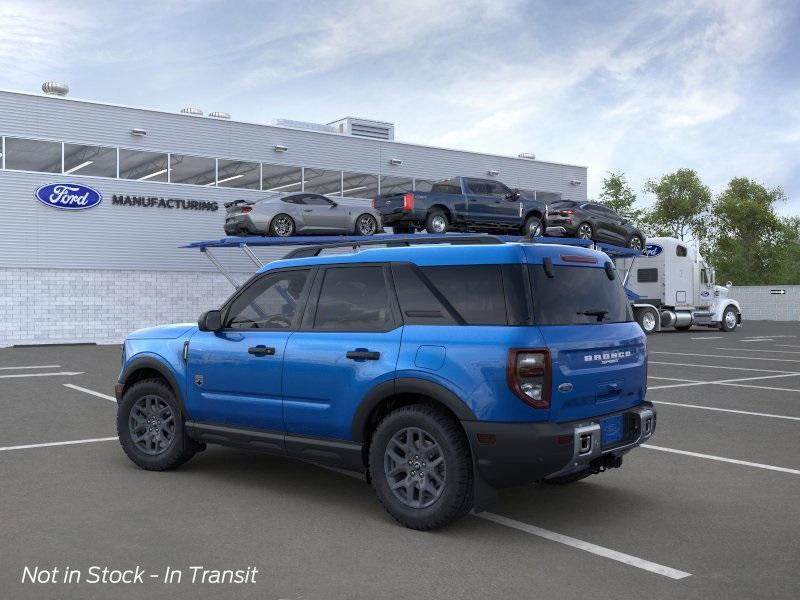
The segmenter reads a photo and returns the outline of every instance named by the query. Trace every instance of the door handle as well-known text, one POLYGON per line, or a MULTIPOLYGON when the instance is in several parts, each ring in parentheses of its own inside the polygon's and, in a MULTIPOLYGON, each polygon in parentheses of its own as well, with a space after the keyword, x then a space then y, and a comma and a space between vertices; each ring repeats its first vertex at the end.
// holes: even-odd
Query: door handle
POLYGON ((314 211, 311 209, 303 209, 303 212, 309 213, 314 211))
POLYGON ((275 348, 262 345, 252 347, 248 348, 248 353, 252 355, 258 356, 275 355, 275 348))
POLYGON ((354 360, 380 360, 380 352, 374 351, 364 350, 358 349, 360 350, 348 351, 346 354, 346 358, 354 360))

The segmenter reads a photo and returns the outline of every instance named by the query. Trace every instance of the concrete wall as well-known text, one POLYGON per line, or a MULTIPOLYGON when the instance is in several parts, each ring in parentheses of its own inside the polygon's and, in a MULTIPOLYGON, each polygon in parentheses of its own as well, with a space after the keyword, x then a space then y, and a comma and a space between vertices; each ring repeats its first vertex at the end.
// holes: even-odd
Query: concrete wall
POLYGON ((195 321, 204 310, 219 307, 234 290, 231 284, 220 274, 208 272, 152 271, 116 271, 92 269, 0 269, 0 345, 91 342, 100 343, 119 343, 130 331, 159 324, 195 321))
POLYGON ((800 285, 776 285, 772 286, 732 286, 730 296, 741 303, 743 320, 761 320, 794 321, 800 320, 800 285), (784 290, 786 294, 774 294, 770 291, 784 290))

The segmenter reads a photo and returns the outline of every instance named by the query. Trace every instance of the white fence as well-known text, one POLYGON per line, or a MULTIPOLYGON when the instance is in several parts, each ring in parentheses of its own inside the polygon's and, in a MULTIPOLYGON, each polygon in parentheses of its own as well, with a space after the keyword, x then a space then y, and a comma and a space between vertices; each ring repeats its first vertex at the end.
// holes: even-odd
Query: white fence
POLYGON ((800 320, 800 285, 776 285, 772 286, 732 286, 730 296, 741 303, 743 320, 759 320, 796 321, 800 320))

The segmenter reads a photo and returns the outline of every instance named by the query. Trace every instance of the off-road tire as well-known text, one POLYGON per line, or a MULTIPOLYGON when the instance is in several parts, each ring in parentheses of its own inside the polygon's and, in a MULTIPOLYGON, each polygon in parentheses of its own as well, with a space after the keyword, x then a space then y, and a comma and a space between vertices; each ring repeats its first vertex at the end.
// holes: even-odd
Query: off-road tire
POLYGON ((142 469, 154 471, 161 471, 176 468, 190 459, 202 446, 187 437, 184 428, 183 412, 171 388, 162 379, 152 378, 138 381, 131 385, 125 392, 117 410, 117 430, 121 446, 129 459, 142 469), (158 454, 147 454, 133 440, 129 424, 132 411, 137 402, 146 397, 157 397, 168 407, 174 419, 174 427, 173 436, 168 447, 158 454))
POLYGON ((402 407, 388 414, 378 425, 371 439, 369 454, 369 472, 372 485, 379 500, 389 514, 402 525, 415 530, 429 530, 443 527, 470 511, 473 498, 473 477, 471 452, 462 427, 456 419, 442 410, 428 405, 416 404, 402 407), (418 428, 429 434, 437 443, 444 461, 444 485, 440 495, 430 506, 419 508, 408 506, 400 500, 390 488, 389 477, 385 469, 385 458, 387 447, 398 433, 408 428, 418 428))

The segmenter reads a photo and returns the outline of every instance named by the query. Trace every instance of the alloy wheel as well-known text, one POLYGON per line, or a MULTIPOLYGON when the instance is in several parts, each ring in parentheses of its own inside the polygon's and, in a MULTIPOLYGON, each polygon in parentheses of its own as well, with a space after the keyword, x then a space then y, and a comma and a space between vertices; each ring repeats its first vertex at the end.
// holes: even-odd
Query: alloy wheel
POLYGON ((407 427, 396 432, 387 445, 384 455, 384 473, 390 490, 401 503, 412 508, 426 508, 436 502, 444 491, 446 477, 444 455, 439 444, 431 434, 418 427, 407 427))
POLYGON ((734 311, 730 310, 725 313, 725 321, 726 325, 729 329, 733 329, 737 323, 737 317, 734 311))
POLYGON ((577 237, 581 239, 592 239, 592 227, 586 223, 582 223, 578 229, 578 233, 577 237))
POLYGON ((361 235, 368 236, 373 235, 377 229, 377 225, 375 220, 372 216, 368 215, 364 215, 359 218, 358 224, 358 228, 361 235))
POLYGON ((536 219, 530 222, 528 228, 527 234, 532 237, 536 237, 541 236, 542 232, 542 225, 540 220, 536 219))
POLYGON ((444 216, 440 215, 435 215, 431 220, 431 226, 435 233, 445 233, 447 226, 447 222, 444 216))
POLYGON ((168 450, 175 440, 175 415, 169 404, 160 396, 148 395, 139 399, 133 404, 129 416, 129 431, 131 440, 138 450, 152 456, 158 455, 168 450))
POLYGON ((273 229, 276 235, 281 237, 285 237, 291 235, 293 229, 293 225, 289 217, 283 215, 276 217, 273 223, 273 229))
POLYGON ((629 248, 636 250, 641 250, 642 248, 642 242, 641 238, 637 236, 633 236, 630 241, 629 244, 629 248))

